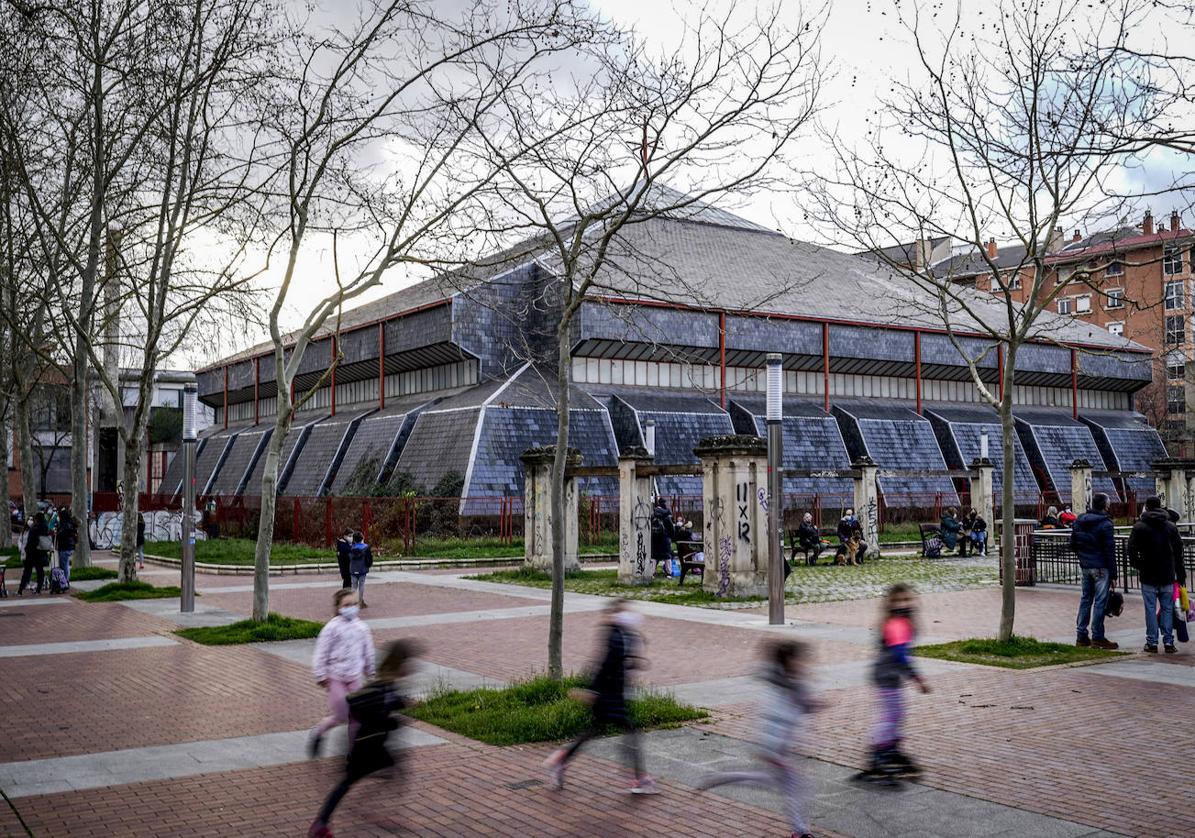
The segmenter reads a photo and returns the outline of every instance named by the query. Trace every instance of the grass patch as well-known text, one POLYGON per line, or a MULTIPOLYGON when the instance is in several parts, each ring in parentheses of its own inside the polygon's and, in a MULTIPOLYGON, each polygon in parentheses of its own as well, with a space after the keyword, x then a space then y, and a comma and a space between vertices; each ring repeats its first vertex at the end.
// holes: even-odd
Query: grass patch
POLYGON ((113 579, 118 578, 119 573, 111 569, 95 566, 87 567, 71 567, 70 582, 106 579, 113 579))
MULTIPOLYGON (((571 676, 560 681, 539 677, 501 689, 484 689, 441 692, 411 709, 408 713, 413 717, 472 739, 499 746, 569 739, 577 735, 587 726, 590 716, 589 709, 567 697, 568 689, 585 686, 585 678, 571 676)), ((631 700, 629 706, 632 718, 640 729, 674 727, 684 722, 706 718, 708 714, 703 710, 679 703, 669 695, 650 693, 631 700)))
MULTIPOLYGON (((250 565, 254 564, 255 541, 250 539, 196 540, 196 561, 215 564, 238 565, 250 565)), ((300 564, 319 562, 336 562, 335 550, 316 548, 307 545, 279 542, 272 545, 270 561, 273 565, 300 564)), ((181 560, 181 542, 154 541, 145 543, 145 554, 181 560)))
MULTIPOLYGON (((646 586, 619 583, 617 569, 583 570, 566 573, 565 586, 566 591, 597 595, 618 596, 642 600, 660 601, 684 605, 712 605, 729 602, 748 603, 765 602, 763 597, 720 597, 702 589, 700 576, 687 577, 685 586, 679 586, 676 581, 660 577, 652 585, 646 586)), ((472 579, 541 588, 551 588, 551 576, 547 572, 525 567, 465 577, 472 579)))
POLYGON ((136 581, 132 582, 115 582, 107 584, 93 591, 75 593, 76 598, 90 602, 112 602, 130 600, 177 597, 181 595, 180 587, 172 586, 157 587, 144 582, 136 581))
POLYGON ((270 613, 265 621, 244 620, 222 626, 184 628, 174 631, 177 635, 204 645, 230 645, 263 642, 269 642, 316 637, 323 627, 323 623, 297 618, 289 617, 275 613, 270 613))
POLYGON ((1008 642, 985 638, 971 639, 918 647, 913 651, 917 656, 1014 669, 1027 669, 1053 665, 1102 659, 1116 657, 1126 653, 1067 644, 1039 641, 1033 638, 1013 636, 1008 642))

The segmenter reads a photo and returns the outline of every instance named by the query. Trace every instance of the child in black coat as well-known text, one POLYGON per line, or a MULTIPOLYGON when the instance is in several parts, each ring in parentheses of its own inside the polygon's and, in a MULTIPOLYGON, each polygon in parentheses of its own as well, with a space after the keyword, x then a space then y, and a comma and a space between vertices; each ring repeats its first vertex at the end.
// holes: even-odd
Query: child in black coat
POLYGON ((398 689, 398 681, 411 672, 420 650, 413 640, 398 640, 389 644, 377 669, 377 678, 348 697, 349 712, 358 725, 347 758, 345 776, 328 796, 318 816, 309 829, 309 838, 333 838, 328 825, 336 806, 357 781, 371 774, 396 765, 396 759, 387 746, 390 733, 400 727, 400 718, 394 714, 410 704, 398 689))

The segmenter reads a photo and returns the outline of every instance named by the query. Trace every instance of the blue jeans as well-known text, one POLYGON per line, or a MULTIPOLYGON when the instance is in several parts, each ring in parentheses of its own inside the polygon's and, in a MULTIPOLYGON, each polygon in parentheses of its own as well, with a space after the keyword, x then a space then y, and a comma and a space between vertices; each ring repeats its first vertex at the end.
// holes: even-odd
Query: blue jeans
POLYGON ((73 556, 73 550, 59 550, 59 566, 62 570, 68 582, 70 578, 71 561, 73 556))
POLYGON ((1173 645, 1174 592, 1172 582, 1164 585, 1140 585, 1145 611, 1147 644, 1157 645, 1159 632, 1159 620, 1158 609, 1161 604, 1160 622, 1164 645, 1173 645))
POLYGON ((1091 625, 1091 638, 1097 641, 1105 639, 1104 619, 1110 588, 1111 577, 1108 571, 1102 568, 1082 568, 1081 595, 1076 624, 1076 636, 1081 639, 1088 638, 1088 626, 1089 620, 1091 625))

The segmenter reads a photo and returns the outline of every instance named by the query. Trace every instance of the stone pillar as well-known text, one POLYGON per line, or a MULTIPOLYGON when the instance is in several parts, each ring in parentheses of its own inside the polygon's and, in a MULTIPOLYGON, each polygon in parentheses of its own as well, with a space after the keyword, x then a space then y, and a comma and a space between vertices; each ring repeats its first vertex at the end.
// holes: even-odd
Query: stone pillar
POLYGON ((1071 475, 1071 498, 1070 502, 1072 511, 1077 515, 1085 512, 1090 508, 1092 493, 1092 465, 1088 460, 1080 458, 1073 461, 1070 467, 1071 475))
POLYGON ((990 533, 994 534, 996 530, 996 523, 994 519, 994 495, 993 482, 994 466, 991 460, 987 458, 977 458, 972 461, 970 468, 969 486, 970 494, 970 505, 988 524, 990 533))
MULTIPOLYGON (((555 453, 554 445, 527 449, 521 457, 525 473, 524 506, 524 556, 526 565, 550 573, 553 565, 551 501, 551 468, 555 453)), ((578 549, 578 498, 575 480, 566 473, 564 485, 565 542, 563 566, 566 572, 579 570, 578 549)), ((575 467, 581 464, 581 454, 575 449, 568 449, 566 467, 575 467)))
POLYGON ((641 467, 652 464, 652 458, 647 449, 640 446, 631 446, 619 458, 619 581, 623 584, 651 584, 654 576, 654 568, 651 555, 652 479, 641 474, 641 467))
POLYGON ((863 531, 863 540, 867 547, 867 558, 873 559, 879 556, 878 525, 878 493, 877 480, 879 467, 869 456, 865 455, 851 463, 851 468, 861 473, 854 480, 854 503, 855 513, 863 531))
POLYGON ((1179 513, 1180 520, 1186 522, 1195 520, 1195 498, 1192 493, 1191 481, 1195 474, 1195 461, 1182 459, 1165 458, 1153 461, 1152 466, 1158 473, 1156 480, 1156 493, 1162 501, 1162 505, 1179 513))
POLYGON ((758 437, 737 435, 703 439, 693 451, 702 461, 703 472, 704 536, 706 565, 703 577, 703 588, 719 596, 767 596, 767 536, 766 441, 758 437))

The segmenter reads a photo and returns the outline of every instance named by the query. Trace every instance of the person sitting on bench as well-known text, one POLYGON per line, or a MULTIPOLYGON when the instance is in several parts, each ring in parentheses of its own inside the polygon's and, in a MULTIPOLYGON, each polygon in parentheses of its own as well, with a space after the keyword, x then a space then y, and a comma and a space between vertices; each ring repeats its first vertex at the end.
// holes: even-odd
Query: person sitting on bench
POLYGON ((862 563, 867 552, 867 547, 863 540, 862 526, 856 517, 852 508, 847 508, 844 514, 838 523, 837 532, 840 544, 836 552, 836 562, 840 564, 849 564, 856 565, 862 563))
POLYGON ((819 530, 813 523, 813 516, 808 512, 803 515, 802 521, 796 532, 797 546, 804 552, 807 564, 811 566, 815 565, 824 547, 819 530))

